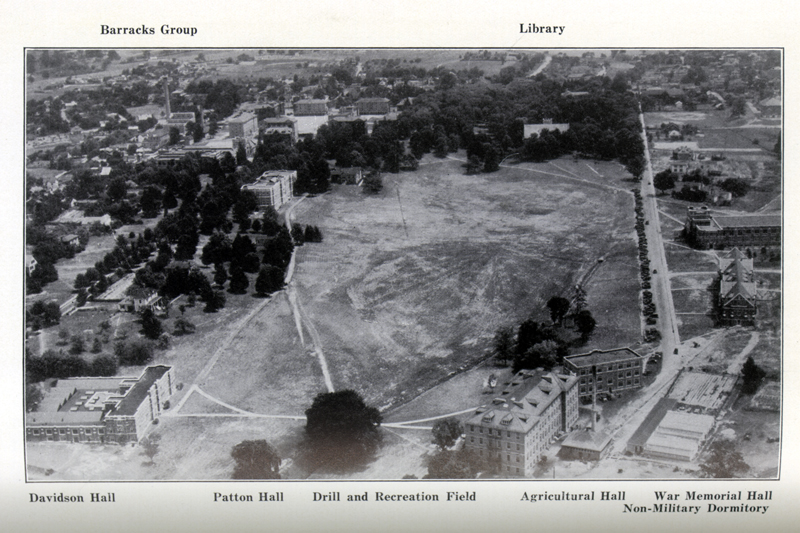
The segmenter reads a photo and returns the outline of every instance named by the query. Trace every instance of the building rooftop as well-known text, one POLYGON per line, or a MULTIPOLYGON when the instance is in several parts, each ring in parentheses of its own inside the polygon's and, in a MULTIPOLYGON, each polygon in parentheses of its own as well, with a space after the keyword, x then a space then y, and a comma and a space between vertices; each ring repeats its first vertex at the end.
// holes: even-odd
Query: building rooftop
POLYGON ((256 119, 256 117, 253 113, 245 112, 240 115, 236 117, 232 118, 228 120, 228 124, 236 123, 238 124, 242 124, 256 119))
POLYGON ((597 452, 601 452, 610 444, 612 437, 603 431, 597 432, 589 430, 575 431, 571 433, 562 444, 562 448, 566 447, 597 452))
POLYGON ((135 414, 141 403, 148 394, 150 389, 154 382, 163 377, 165 373, 169 371, 170 367, 163 365, 145 367, 144 373, 128 392, 114 411, 113 415, 129 416, 135 414))
POLYGON ((644 421, 637 429, 628 441, 628 445, 644 445, 656 429, 665 416, 667 412, 677 404, 677 400, 668 398, 662 398, 653 408, 647 416, 644 421))
POLYGON ((551 403, 557 399, 562 391, 568 390, 578 382, 576 377, 549 372, 545 373, 540 370, 532 371, 523 370, 516 374, 505 390, 489 404, 478 408, 473 416, 467 423, 511 431, 527 433, 539 420, 541 415, 551 403))
POLYGON ((756 227, 781 227, 781 215, 741 215, 739 216, 713 216, 712 218, 718 227, 723 228, 756 227))
POLYGON ((609 350, 594 350, 587 354, 578 354, 567 356, 563 358, 578 367, 589 367, 601 364, 609 363, 621 360, 625 360, 633 358, 642 358, 642 356, 629 348, 620 348, 609 350))

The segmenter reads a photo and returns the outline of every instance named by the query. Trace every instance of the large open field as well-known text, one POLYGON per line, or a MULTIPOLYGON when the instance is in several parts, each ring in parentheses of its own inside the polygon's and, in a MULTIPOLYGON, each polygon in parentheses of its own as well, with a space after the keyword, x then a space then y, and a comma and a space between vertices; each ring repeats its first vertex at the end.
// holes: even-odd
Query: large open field
MULTIPOLYGON (((506 166, 496 173, 467 176, 458 157, 450 159, 424 159, 418 171, 384 176, 384 188, 378 195, 366 195, 356 186, 338 186, 325 195, 302 200, 295 209, 296 222, 320 226, 325 242, 298 248, 292 285, 301 319, 302 339, 287 291, 278 292, 267 301, 248 295, 228 295, 228 306, 217 314, 203 314, 198 307, 185 310, 188 318, 198 326, 196 334, 175 338, 171 349, 158 353, 156 361, 174 365, 183 386, 170 408, 187 417, 165 416, 152 432, 163 437, 154 466, 134 465, 120 476, 135 479, 213 479, 226 477, 231 468, 229 448, 246 438, 269 438, 287 459, 296 459, 302 437, 302 421, 271 416, 302 416, 316 394, 327 390, 316 348, 323 351, 334 389, 356 389, 391 422, 442 415, 475 407, 486 400, 481 384, 492 367, 471 368, 485 359, 497 327, 517 324, 529 316, 546 320, 545 301, 554 294, 570 295, 575 283, 585 277, 589 305, 599 324, 589 345, 574 350, 631 345, 641 339, 632 195, 618 164, 562 160, 551 164, 506 166)), ((429 431, 384 428, 384 443, 375 462, 354 477, 393 478, 424 473, 424 457, 429 448, 429 431)), ((38 445, 30 447, 32 465, 56 470, 51 479, 75 476, 83 454, 71 448, 43 453, 38 445)), ((116 447, 83 447, 87 457, 96 457, 98 479, 118 476, 105 470, 119 464, 121 451, 116 447)), ((326 472, 306 472, 292 460, 283 472, 286 477, 326 476, 326 472)), ((164 325, 171 329, 176 310, 164 325)))
POLYGON ((336 388, 352 387, 362 391, 370 401, 383 405, 428 389, 430 383, 483 357, 497 327, 517 323, 532 313, 540 316, 545 300, 554 294, 568 294, 577 279, 603 255, 610 259, 595 274, 588 286, 590 308, 597 313, 599 331, 620 330, 607 341, 611 344, 634 342, 638 338, 630 195, 593 184, 564 179, 551 174, 569 175, 549 165, 539 165, 539 172, 517 166, 489 175, 466 176, 459 161, 431 159, 416 172, 384 176, 385 189, 378 195, 366 197, 357 188, 341 187, 332 193, 300 204, 296 219, 320 226, 326 236, 324 244, 304 247, 298 252, 297 285, 299 299, 321 336, 336 388), (599 297, 610 284, 627 301, 628 317, 615 316, 622 303, 599 297))

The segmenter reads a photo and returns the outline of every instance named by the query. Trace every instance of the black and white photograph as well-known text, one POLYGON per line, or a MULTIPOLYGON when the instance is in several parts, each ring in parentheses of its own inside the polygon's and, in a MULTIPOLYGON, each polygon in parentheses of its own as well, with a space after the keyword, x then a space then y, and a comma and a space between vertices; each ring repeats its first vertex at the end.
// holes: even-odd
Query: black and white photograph
MULTIPOLYGON (((154 48, 110 47, 25 47, 24 53, 24 384, 24 478, 32 493, 50 494, 46 482, 287 480, 300 481, 420 481, 408 490, 424 501, 442 498, 426 480, 776 480, 781 477, 783 392, 783 48, 771 47, 590 48, 154 48)), ((725 505, 768 506, 773 492, 761 489, 752 497, 733 494, 725 505)), ((519 23, 520 34, 562 32, 564 27, 519 23)), ((581 488, 563 499, 595 500, 595 493, 581 488)), ((140 29, 108 25, 102 30, 113 36, 140 29)), ((322 488, 319 499, 334 502, 343 495, 322 488)), ((192 35, 193 27, 168 26, 175 35, 192 35)), ((266 497, 279 502, 284 494, 272 484, 266 497)), ((215 499, 239 498, 221 488, 215 499)))

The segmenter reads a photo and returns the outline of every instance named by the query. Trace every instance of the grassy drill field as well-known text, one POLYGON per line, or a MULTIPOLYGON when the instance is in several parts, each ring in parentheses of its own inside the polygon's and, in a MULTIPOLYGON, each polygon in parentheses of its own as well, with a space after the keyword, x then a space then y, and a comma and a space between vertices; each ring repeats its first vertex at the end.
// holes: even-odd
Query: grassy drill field
MULTIPOLYGON (((316 348, 323 351, 334 389, 356 389, 369 404, 382 408, 387 421, 398 422, 462 411, 487 400, 480 387, 491 367, 468 368, 486 358, 494 332, 501 326, 516 325, 530 315, 546 321, 545 301, 554 294, 572 295, 572 287, 594 267, 584 284, 598 328, 589 343, 572 351, 629 345, 641 340, 636 254, 633 227, 633 200, 619 164, 568 161, 510 166, 490 174, 466 176, 460 160, 425 158, 418 171, 383 176, 384 188, 378 195, 366 195, 355 186, 337 186, 329 193, 301 201, 294 210, 296 223, 319 225, 325 241, 299 247, 292 286, 301 316, 302 340, 287 290, 275 294, 268 300, 227 294, 228 304, 216 314, 204 314, 198 307, 186 309, 186 316, 198 326, 195 334, 174 338, 170 350, 157 352, 155 363, 174 364, 182 389, 153 433, 162 436, 154 466, 135 459, 122 473, 114 473, 128 448, 107 447, 64 448, 63 453, 44 444, 29 445, 30 466, 56 470, 48 479, 69 479, 80 474, 76 466, 93 457, 93 477, 140 479, 219 479, 231 475, 230 449, 243 439, 268 438, 286 459, 284 477, 327 477, 326 471, 307 472, 297 463, 304 421, 271 416, 302 416, 316 394, 327 390, 316 348)), ((409 473, 424 474, 424 458, 430 450, 430 431, 386 428, 377 459, 355 478, 395 479, 409 473)), ((171 329, 177 310, 164 325, 171 329)))
POLYGON ((504 168, 497 173, 466 176, 459 161, 428 159, 417 172, 384 176, 384 190, 377 196, 366 196, 354 187, 342 187, 327 195, 304 202, 297 209, 297 220, 320 226, 326 242, 299 249, 296 276, 298 297, 321 336, 335 388, 354 388, 363 392, 368 401, 383 406, 428 389, 433 382, 483 357, 497 327, 517 323, 533 312, 543 320, 543 304, 551 295, 568 292, 583 273, 604 254, 609 257, 588 283, 589 308, 596 312, 599 332, 617 330, 607 341, 612 344, 638 341, 639 329, 635 289, 636 284, 630 195, 593 184, 564 179, 551 174, 568 175, 550 165, 504 168), (610 304, 598 295, 618 294, 610 304))

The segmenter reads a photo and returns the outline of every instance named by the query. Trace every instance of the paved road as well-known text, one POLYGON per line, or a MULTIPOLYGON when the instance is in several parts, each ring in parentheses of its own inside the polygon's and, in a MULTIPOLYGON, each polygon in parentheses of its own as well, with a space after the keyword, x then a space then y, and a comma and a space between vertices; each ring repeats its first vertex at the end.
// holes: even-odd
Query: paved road
POLYGON ((681 366, 681 357, 674 354, 680 343, 666 259, 660 227, 659 214, 656 199, 656 191, 653 185, 653 174, 645 130, 644 115, 640 113, 639 117, 642 126, 641 135, 645 145, 646 169, 641 182, 641 190, 645 219, 650 222, 645 227, 645 232, 648 244, 650 263, 651 268, 658 272, 653 274, 651 282, 654 301, 659 317, 659 327, 662 337, 660 349, 664 353, 662 372, 669 374, 681 366))

